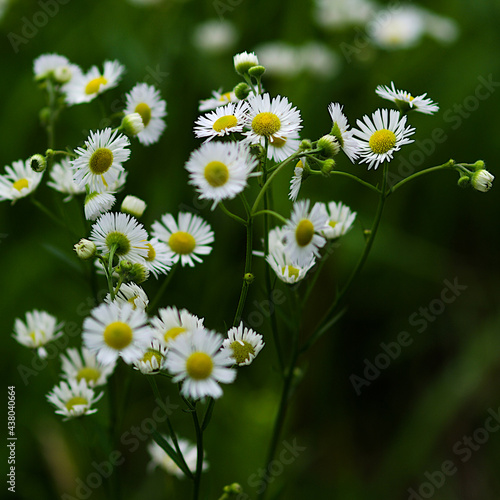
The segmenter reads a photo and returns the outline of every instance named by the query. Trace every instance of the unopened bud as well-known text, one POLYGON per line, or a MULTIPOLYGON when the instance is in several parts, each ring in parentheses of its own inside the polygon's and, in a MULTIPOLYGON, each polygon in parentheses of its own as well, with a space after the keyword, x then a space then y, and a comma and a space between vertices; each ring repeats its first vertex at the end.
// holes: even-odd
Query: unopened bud
POLYGON ((258 65, 251 67, 248 71, 248 73, 249 75, 258 79, 259 78, 264 74, 266 70, 264 66, 260 65, 258 65))
POLYGON ((96 245, 91 241, 87 239, 81 239, 78 243, 74 245, 74 249, 76 252, 78 257, 83 260, 87 260, 93 257, 96 253, 96 245))
POLYGON ((233 90, 237 98, 241 100, 246 99, 249 95, 251 91, 251 90, 250 86, 246 83, 242 82, 235 86, 233 90))
POLYGON ((121 212, 129 214, 136 218, 140 218, 143 214, 147 206, 145 202, 141 199, 137 197, 131 195, 127 195, 124 199, 121 206, 121 212))
POLYGON ((125 134, 131 137, 135 136, 144 130, 144 124, 141 115, 138 113, 132 113, 124 116, 122 120, 120 128, 124 131, 125 134))
POLYGON ((45 169, 47 165, 46 163, 46 159, 43 155, 39 154, 35 154, 30 157, 30 165, 32 170, 36 172, 43 172, 45 169))

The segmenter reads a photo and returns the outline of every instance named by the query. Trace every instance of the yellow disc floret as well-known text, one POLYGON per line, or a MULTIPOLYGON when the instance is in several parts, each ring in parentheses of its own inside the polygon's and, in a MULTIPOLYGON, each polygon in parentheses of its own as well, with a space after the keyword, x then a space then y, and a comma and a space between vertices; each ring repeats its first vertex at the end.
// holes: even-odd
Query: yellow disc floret
POLYGON ((295 277, 293 278, 298 279, 299 277, 299 269, 291 265, 290 265, 282 267, 282 272, 284 276, 288 268, 288 275, 290 278, 295 277))
POLYGON ((281 122, 277 115, 273 113, 269 112, 263 112, 256 115, 252 122, 252 128, 255 133, 259 135, 268 137, 273 135, 280 130, 281 126, 281 122))
POLYGON ((99 76, 88 83, 85 88, 85 93, 88 95, 95 94, 100 91, 99 90, 101 85, 104 85, 108 83, 107 79, 102 76, 99 76))
POLYGON ((236 116, 232 115, 227 115, 219 118, 214 122, 213 127, 212 127, 214 131, 219 132, 220 132, 226 129, 231 128, 236 126, 238 122, 236 116))
POLYGON ((248 342, 243 340, 239 341, 235 341, 230 344, 232 351, 232 355, 238 365, 243 363, 250 358, 250 356, 255 354, 255 350, 253 346, 248 342))
POLYGON ((205 178, 209 184, 213 187, 219 187, 225 184, 229 178, 229 171, 227 167, 224 163, 217 161, 212 161, 205 166, 204 173, 205 178))
POLYGON ((93 382, 93 383, 97 382, 101 374, 100 371, 95 368, 91 367, 82 367, 78 372, 76 376, 77 380, 79 381, 83 379, 84 379, 89 383, 93 382))
POLYGON ((106 326, 104 333, 104 340, 106 344, 114 349, 120 350, 128 346, 132 342, 133 336, 133 332, 130 326, 123 322, 119 321, 115 321, 106 326))
POLYGON ((144 103, 139 103, 135 108, 135 112, 139 114, 141 117, 145 128, 148 125, 151 119, 151 109, 148 104, 144 103))
POLYGON ((148 253, 146 257, 145 256, 145 260, 149 262, 153 261, 156 257, 156 252, 153 246, 149 243, 146 244, 146 245, 148 249, 148 253))
POLYGON ((287 141, 286 139, 278 137, 272 137, 270 143, 272 146, 276 148, 280 148, 284 147, 287 141))
POLYGON ((202 380, 208 378, 211 374, 213 370, 213 362, 211 357, 207 354, 203 352, 195 352, 189 356, 186 362, 186 371, 190 377, 196 380, 202 380))
POLYGON ((382 154, 386 153, 392 149, 396 144, 397 139, 395 133, 387 129, 381 129, 373 133, 369 141, 369 145, 372 151, 377 154, 382 154))
POLYGON ((13 183, 12 187, 20 191, 24 188, 27 188, 29 185, 29 183, 27 179, 23 178, 21 179, 19 179, 13 183))
POLYGON ((114 156, 111 150, 107 148, 98 148, 91 156, 89 163, 89 167, 91 172, 96 175, 100 175, 108 171, 113 163, 114 156))
POLYGON ((186 332, 187 331, 185 327, 180 326, 176 326, 169 329, 169 330, 165 332, 164 336, 164 340, 167 342, 175 338, 182 333, 186 332))
POLYGON ((295 231, 295 235, 296 241, 299 246, 304 247, 308 245, 312 240, 315 232, 313 223, 307 219, 302 219, 298 224, 295 231))
POLYGON ((182 231, 178 231, 170 236, 168 243, 172 251, 178 254, 184 255, 191 254, 194 250, 196 246, 196 241, 194 237, 190 234, 182 231))
POLYGON ((76 396, 72 398, 71 398, 67 401, 65 405, 68 411, 70 411, 75 407, 73 406, 82 405, 88 405, 88 400, 80 396, 76 396))

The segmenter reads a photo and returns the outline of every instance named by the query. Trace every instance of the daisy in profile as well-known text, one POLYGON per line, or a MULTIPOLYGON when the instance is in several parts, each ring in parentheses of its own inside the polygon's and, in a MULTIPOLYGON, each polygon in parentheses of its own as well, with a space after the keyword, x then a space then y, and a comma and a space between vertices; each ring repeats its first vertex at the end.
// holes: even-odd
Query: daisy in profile
POLYGON ((100 193, 96 192, 91 192, 86 195, 84 202, 84 212, 86 220, 90 220, 95 221, 100 215, 110 211, 110 210, 116 201, 116 197, 109 192, 104 192, 100 193))
MULTIPOLYGON (((182 471, 167 453, 155 442, 151 442, 148 446, 148 451, 151 457, 151 460, 148 466, 148 469, 153 470, 158 467, 162 469, 166 472, 175 476, 180 479, 184 478, 185 475, 182 471)), ((196 445, 185 439, 179 437, 178 442, 180 451, 189 470, 194 473, 196 471, 197 461, 197 449, 196 445)), ((170 436, 165 435, 161 436, 174 448, 174 444, 170 436)), ((208 464, 204 459, 203 463, 202 470, 206 470, 208 468, 208 464)))
POLYGON ((310 211, 310 200, 302 200, 294 204, 293 211, 288 223, 284 228, 283 234, 286 239, 285 251, 292 262, 296 262, 301 267, 309 264, 313 255, 319 256, 319 249, 325 245, 326 241, 324 237, 320 235, 328 221, 327 215, 319 204, 315 204, 310 211))
POLYGON ((23 322, 20 318, 16 318, 14 325, 14 332, 13 336, 16 341, 25 346, 37 350, 37 355, 44 359, 48 354, 45 348, 47 344, 63 335, 62 327, 64 323, 58 323, 56 318, 44 311, 34 310, 30 312, 26 312, 26 320, 23 322))
POLYGON ((85 186, 78 186, 73 179, 74 173, 69 159, 65 157, 59 162, 53 164, 49 173, 51 180, 47 182, 47 185, 57 191, 67 195, 63 200, 64 202, 68 202, 76 195, 84 194, 86 191, 85 186))
POLYGON ((194 131, 197 138, 206 138, 205 143, 217 137, 223 137, 235 132, 242 132, 245 121, 246 112, 249 106, 244 100, 237 103, 230 103, 225 106, 218 107, 217 109, 199 118, 195 123, 194 131))
POLYGON ((350 159, 353 164, 358 157, 359 141, 355 138, 353 136, 354 131, 349 129, 348 121, 342 110, 342 106, 338 103, 330 103, 328 110, 333 123, 330 134, 337 138, 339 144, 346 155, 350 159))
POLYGON ((258 334, 251 329, 244 327, 242 321, 238 327, 232 327, 228 332, 228 338, 223 341, 222 347, 222 351, 226 352, 235 362, 239 366, 249 365, 261 351, 265 344, 264 344, 262 335, 258 334))
POLYGON ((346 205, 341 202, 329 202, 328 205, 321 203, 320 204, 328 216, 327 224, 321 232, 322 235, 329 240, 337 238, 347 233, 351 228, 356 217, 356 212, 354 212, 346 205))
POLYGON ((19 161, 13 161, 12 166, 6 166, 5 168, 6 174, 0 175, 0 201, 11 200, 12 204, 13 204, 20 199, 27 196, 37 189, 44 173, 38 173, 33 171, 30 165, 30 161, 17 160, 19 161))
POLYGON ((220 349, 223 342, 223 336, 215 332, 202 329, 198 329, 192 333, 179 335, 170 342, 165 364, 166 368, 173 376, 172 383, 182 382, 181 394, 194 400, 206 397, 219 398, 223 393, 218 383, 232 383, 236 376, 236 370, 229 368, 235 361, 220 349))
POLYGON ((78 148, 74 151, 78 155, 76 159, 71 161, 72 167, 74 170, 74 180, 79 187, 88 186, 91 191, 101 192, 109 190, 110 186, 118 180, 120 171, 123 171, 122 163, 129 159, 130 153, 128 147, 130 144, 129 140, 125 135, 114 132, 108 127, 102 131, 90 132, 90 137, 85 143, 85 148, 78 148))
POLYGON ((98 361, 95 355, 85 348, 82 348, 81 353, 75 348, 68 348, 65 353, 61 355, 63 377, 68 380, 75 380, 79 382, 84 379, 90 388, 107 384, 107 380, 114 370, 114 365, 104 365, 98 361))
POLYGON ((250 154, 249 148, 240 143, 233 142, 225 143, 217 142, 203 145, 192 153, 185 167, 190 175, 189 183, 195 186, 199 194, 200 199, 213 199, 212 210, 216 207, 217 203, 225 199, 231 199, 244 190, 247 185, 247 180, 258 163, 257 158, 250 154))
POLYGON ((414 110, 422 113, 431 115, 439 110, 439 106, 429 98, 426 98, 427 93, 414 97, 409 92, 402 90, 397 90, 395 87, 393 82, 391 82, 391 87, 380 85, 376 87, 376 94, 383 98, 394 102, 403 113, 407 112, 410 110, 414 110))
POLYGON ((148 237, 147 233, 143 226, 134 218, 126 214, 109 212, 103 215, 93 224, 91 234, 89 238, 96 246, 98 251, 103 254, 107 254, 114 248, 114 253, 120 260, 125 259, 134 262, 143 262, 148 253, 147 241, 148 237))
POLYGON ((178 310, 176 307, 167 307, 159 310, 157 315, 150 320, 154 336, 160 340, 166 346, 179 335, 188 332, 193 332, 204 327, 204 320, 192 314, 185 309, 178 310))
POLYGON ((137 134, 138 141, 145 146, 150 145, 158 141, 166 126, 164 119, 166 115, 166 102, 162 100, 159 91, 153 86, 143 83, 139 83, 133 87, 131 91, 126 96, 126 101, 125 114, 137 113, 141 116, 144 127, 142 131, 137 134))
POLYGON ((181 212, 178 216, 178 223, 171 214, 164 214, 161 218, 161 222, 155 221, 152 225, 152 236, 167 244, 172 252, 172 259, 173 263, 181 262, 182 266, 188 265, 193 268, 196 262, 203 262, 199 255, 206 255, 210 254, 212 249, 211 244, 214 240, 214 235, 210 225, 199 216, 185 212, 181 212))
POLYGON ((157 280, 160 274, 166 274, 170 271, 172 263, 172 253, 167 245, 156 238, 153 238, 146 243, 149 252, 146 255, 144 264, 157 280))
POLYGON ((201 100, 199 104, 199 112, 205 111, 212 110, 225 105, 229 103, 234 103, 239 101, 234 92, 233 91, 222 93, 220 88, 218 91, 212 91, 212 97, 208 99, 201 100))
POLYGON ((300 143, 300 138, 298 132, 292 132, 288 137, 284 139, 276 137, 273 141, 268 143, 268 157, 274 159, 277 163, 285 160, 299 149, 300 143))
POLYGON ((95 413, 98 410, 91 407, 103 396, 103 392, 96 395, 93 389, 89 387, 84 379, 78 381, 74 379, 70 379, 67 381, 62 381, 59 385, 54 387, 52 391, 47 396, 48 401, 57 408, 56 413, 64 416, 65 420, 95 413))
MULTIPOLYGON (((249 109, 246 126, 250 129, 243 134, 247 137, 243 140, 248 144, 259 144, 265 148, 266 139, 271 146, 276 140, 278 145, 282 141, 286 141, 292 138, 297 138, 298 131, 302 128, 300 112, 288 102, 286 97, 277 96, 271 100, 268 93, 260 95, 254 96, 248 99, 249 109)), ((276 152, 270 148, 268 150, 268 159, 275 158, 276 152)))
POLYGON ((299 193, 302 182, 303 177, 304 167, 305 158, 301 158, 297 163, 294 169, 294 174, 291 179, 290 184, 289 199, 294 202, 296 201, 299 193))
POLYGON ((139 370, 143 374, 151 375, 156 374, 162 369, 164 365, 167 348, 160 340, 154 338, 146 349, 142 357, 138 360, 134 362, 134 369, 139 370))
POLYGON ((110 294, 107 294, 104 301, 109 304, 114 302, 119 305, 126 303, 130 304, 133 309, 140 309, 145 310, 149 303, 148 297, 143 288, 132 282, 128 283, 124 283, 120 286, 119 290, 114 299, 114 301, 111 300, 110 294))
POLYGON ((43 80, 50 78, 60 84, 68 83, 73 77, 81 75, 81 70, 77 65, 70 63, 66 57, 54 53, 50 54, 42 54, 34 60, 33 67, 34 75, 36 80, 43 80))
POLYGON ((86 73, 76 73, 71 80, 62 87, 68 105, 78 104, 91 101, 100 94, 111 88, 117 86, 121 78, 125 68, 117 61, 105 61, 102 73, 96 66, 92 66, 90 70, 86 73))
POLYGON ((259 65, 258 56, 254 53, 247 53, 247 51, 234 55, 233 60, 235 69, 238 74, 243 75, 247 74, 249 69, 254 66, 259 65))
POLYGON ((285 283, 289 284, 293 284, 304 279, 310 269, 315 265, 316 261, 314 254, 311 253, 306 261, 301 265, 291 259, 284 250, 285 249, 276 247, 270 251, 266 258, 266 260, 273 270, 278 278, 285 283))
POLYGON ((401 146, 413 142, 413 139, 407 138, 414 133, 415 129, 409 126, 406 126, 407 116, 401 116, 398 110, 377 109, 372 115, 371 119, 365 115, 363 121, 357 120, 358 129, 354 129, 354 135, 358 137, 360 142, 359 151, 361 158, 361 163, 368 163, 368 169, 377 168, 382 162, 393 160, 393 153, 400 150, 401 146))
POLYGON ((143 356, 146 348, 150 345, 152 338, 151 330, 148 324, 148 318, 144 310, 138 308, 134 309, 130 304, 119 304, 113 303, 109 304, 103 303, 91 311, 91 315, 83 321, 83 343, 88 350, 95 354, 98 361, 105 365, 114 365, 119 356, 128 364, 132 364, 143 356))

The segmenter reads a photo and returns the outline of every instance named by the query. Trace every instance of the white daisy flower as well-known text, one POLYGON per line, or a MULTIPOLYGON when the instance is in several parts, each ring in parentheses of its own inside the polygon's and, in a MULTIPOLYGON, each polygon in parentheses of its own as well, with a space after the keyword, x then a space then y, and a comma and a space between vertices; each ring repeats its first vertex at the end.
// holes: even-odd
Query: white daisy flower
POLYGON ((180 212, 177 223, 171 214, 164 214, 161 218, 161 222, 155 221, 152 225, 152 236, 167 244, 173 253, 172 258, 174 264, 180 260, 182 266, 188 265, 193 268, 196 262, 203 262, 199 255, 207 255, 211 253, 212 248, 210 245, 214 240, 214 235, 210 225, 199 216, 185 212, 180 212))
POLYGON ((299 160, 296 165, 294 169, 294 174, 291 179, 290 184, 289 199, 295 202, 297 199, 298 195, 302 182, 303 175, 304 169, 304 164, 305 158, 299 160))
POLYGON ((268 157, 272 159, 277 162, 281 162, 285 160, 294 153, 298 151, 300 144, 300 138, 298 132, 292 132, 287 138, 283 139, 276 137, 274 138, 273 142, 269 142, 268 147, 268 157))
POLYGON ((198 118, 195 124, 194 131, 196 138, 201 138, 206 137, 205 143, 217 137, 223 137, 235 132, 242 132, 248 107, 247 101, 240 101, 237 103, 230 103, 225 106, 219 106, 216 110, 198 118))
POLYGON ((47 352, 44 346, 48 343, 64 335, 62 329, 64 323, 58 323, 56 318, 44 311, 34 310, 30 312, 26 312, 26 319, 24 323, 20 318, 16 318, 14 325, 14 331, 13 336, 16 341, 25 346, 37 350, 37 354, 42 358, 47 357, 47 352))
POLYGON ((352 212, 350 208, 341 202, 329 202, 328 205, 321 203, 320 204, 325 212, 327 213, 328 217, 327 225, 321 232, 322 235, 329 240, 337 238, 347 233, 351 228, 357 215, 356 212, 352 212))
POLYGON ((165 346, 179 335, 188 332, 193 332, 204 327, 204 319, 196 316, 184 309, 179 310, 175 307, 160 308, 157 315, 150 320, 154 336, 164 343, 165 346))
POLYGON ((328 108, 333 124, 330 134, 336 137, 342 149, 353 164, 359 155, 359 141, 355 138, 353 136, 354 131, 349 129, 348 121, 342 110, 342 106, 338 103, 331 102, 328 108))
POLYGON ((123 170, 122 163, 129 159, 130 150, 126 148, 130 145, 129 139, 125 135, 114 132, 109 127, 102 131, 90 132, 90 138, 85 141, 85 148, 78 148, 74 151, 79 155, 76 159, 71 161, 72 167, 74 170, 74 180, 80 187, 88 185, 91 191, 102 192, 108 190, 111 184, 117 181, 119 172, 123 170))
POLYGON ((119 213, 106 213, 99 218, 93 225, 89 239, 94 242, 99 252, 103 254, 109 253, 115 247, 115 254, 120 260, 126 259, 132 262, 136 262, 143 263, 148 254, 148 248, 147 243, 148 235, 142 224, 132 217, 127 214, 119 213))
POLYGON ((291 259, 287 254, 284 249, 276 246, 272 250, 270 246, 270 251, 266 258, 266 260, 273 270, 278 278, 285 283, 290 284, 294 284, 303 279, 311 268, 315 265, 316 261, 314 254, 311 253, 306 261, 301 265, 291 259))
POLYGON ((81 353, 75 348, 68 348, 65 353, 61 355, 63 377, 68 380, 74 379, 78 382, 84 379, 89 387, 95 387, 107 384, 107 380, 114 370, 114 365, 104 365, 97 361, 96 356, 87 349, 83 347, 81 353))
POLYGON ((481 192, 486 192, 490 190, 493 184, 494 176, 490 172, 485 169, 479 169, 470 177, 473 188, 481 192))
POLYGON ((371 119, 365 115, 362 121, 357 119, 357 124, 360 130, 356 129, 353 130, 354 135, 360 139, 359 153, 362 158, 361 163, 365 162, 369 164, 368 168, 377 168, 382 162, 393 160, 393 153, 400 150, 401 146, 413 142, 413 140, 407 137, 414 133, 415 129, 409 126, 406 126, 407 116, 401 116, 398 110, 377 109, 372 115, 371 119))
POLYGON ((328 221, 326 213, 322 210, 320 205, 315 204, 310 212, 310 200, 302 200, 295 203, 293 208, 293 212, 288 223, 284 228, 284 236, 286 239, 285 251, 293 262, 295 262, 301 267, 309 264, 313 255, 319 256, 319 248, 323 247, 326 242, 325 238, 319 234, 324 228, 328 221))
POLYGON ((85 186, 78 186, 73 179, 74 173, 69 158, 64 157, 59 163, 54 163, 49 173, 51 180, 47 182, 47 185, 57 191, 67 195, 63 201, 68 202, 76 195, 84 194, 86 191, 85 186))
POLYGON ((255 53, 247 53, 247 51, 234 55, 233 60, 235 69, 238 74, 243 75, 247 74, 249 69, 254 66, 259 65, 258 59, 255 53))
MULTIPOLYGON (((148 443, 148 451, 151 456, 151 460, 148 467, 151 471, 158 467, 182 480, 186 476, 165 451, 155 442, 148 443)), ((196 471, 197 463, 197 446, 186 439, 180 438, 177 441, 181 452, 185 462, 190 471, 194 473, 196 471)), ((163 438, 175 449, 174 444, 170 436, 162 435, 163 438)), ((203 460, 202 470, 206 470, 208 467, 208 462, 203 460)))
POLYGON ((220 397, 223 393, 218 383, 232 383, 236 376, 236 370, 227 367, 233 365, 233 359, 220 350, 223 340, 223 336, 213 331, 198 329, 194 332, 179 335, 169 343, 169 348, 165 364, 166 369, 174 376, 172 382, 177 383, 182 381, 181 395, 197 400, 208 396, 215 399, 220 397))
POLYGON ((62 87, 62 91, 65 93, 66 101, 69 105, 77 104, 91 101, 100 94, 111 88, 117 86, 125 69, 118 61, 105 61, 102 73, 96 66, 92 66, 90 70, 86 73, 75 74, 71 80, 62 87))
POLYGON ((227 332, 228 338, 223 341, 222 347, 222 351, 226 352, 236 363, 237 365, 242 366, 251 364, 252 362, 265 345, 262 335, 258 334, 251 329, 244 326, 242 321, 238 327, 233 327, 227 332))
MULTIPOLYGON (((286 141, 289 139, 297 139, 297 133, 302 128, 300 112, 288 102, 286 97, 277 96, 271 100, 268 93, 260 95, 254 96, 248 99, 249 108, 246 125, 250 130, 244 133, 245 137, 244 142, 252 144, 260 144, 265 147, 266 138, 271 146, 277 140, 277 145, 276 149, 279 149, 281 141, 286 141)), ((268 159, 275 158, 276 150, 273 148, 268 148, 268 159)))
POLYGON ((96 355, 98 361, 106 365, 113 365, 120 356, 128 365, 141 358, 152 339, 151 330, 147 323, 148 319, 144 310, 139 308, 133 309, 132 305, 126 303, 119 305, 115 303, 103 303, 91 311, 91 315, 83 321, 83 340, 84 346, 96 355))
POLYGON ((62 381, 59 385, 54 387, 52 391, 47 396, 48 401, 54 405, 57 409, 55 413, 65 416, 65 420, 95 413, 98 410, 90 408, 103 396, 103 392, 96 395, 93 389, 89 387, 84 379, 78 381, 74 379, 66 381, 62 381))
POLYGON ((376 94, 385 99, 395 102, 402 111, 413 110, 426 114, 433 114, 439 110, 439 106, 430 99, 425 97, 427 93, 414 97, 409 92, 402 90, 397 90, 395 87, 393 82, 391 82, 391 87, 380 85, 376 87, 376 94))
POLYGON ((144 145, 150 145, 158 141, 166 126, 165 122, 163 119, 166 115, 166 102, 162 100, 159 91, 153 86, 143 83, 138 83, 126 96, 126 106, 124 111, 126 114, 137 113, 141 116, 144 125, 144 129, 137 136, 138 140, 144 145))
POLYGON ((108 304, 114 302, 119 305, 126 303, 130 304, 134 310, 137 309, 145 310, 149 303, 148 297, 143 288, 132 282, 128 283, 124 283, 120 286, 119 290, 112 302, 109 292, 103 301, 108 304))
POLYGON ((148 251, 144 264, 157 280, 160 274, 166 274, 170 271, 172 263, 172 253, 169 247, 165 243, 161 242, 156 238, 153 238, 146 243, 148 251))
POLYGON ((185 167, 190 175, 189 183, 195 186, 199 194, 200 199, 213 199, 212 211, 220 201, 226 199, 232 199, 246 188, 248 178, 258 163, 257 157, 253 156, 245 145, 233 142, 225 143, 206 143, 192 153, 185 167))
POLYGON ((134 369, 139 370, 143 374, 157 374, 164 366, 167 347, 159 340, 154 338, 146 349, 142 357, 138 360, 134 362, 134 369))
POLYGON ((112 207, 116 201, 116 197, 109 192, 104 192, 100 193, 96 192, 91 192, 86 195, 84 202, 84 211, 86 220, 90 220, 95 221, 100 215, 105 213, 109 211, 112 207))
POLYGON ((66 57, 56 54, 43 54, 34 60, 33 68, 34 74, 36 80, 42 80, 48 78, 53 78, 57 83, 64 84, 70 81, 74 76, 81 75, 81 70, 77 65, 70 63, 66 57))
POLYGON ((284 251, 285 246, 287 241, 285 233, 286 232, 284 227, 275 227, 269 231, 268 242, 269 252, 273 252, 278 249, 284 251))
POLYGON ((212 91, 212 97, 204 100, 200 100, 199 109, 200 112, 215 109, 219 107, 219 106, 223 106, 229 103, 239 102, 239 100, 233 91, 222 93, 220 88, 218 91, 212 91))
POLYGON ((19 161, 13 161, 12 166, 6 166, 5 168, 6 174, 0 175, 0 201, 11 200, 12 204, 13 204, 20 199, 27 196, 37 189, 44 173, 38 173, 33 171, 30 165, 30 161, 17 160, 19 161))

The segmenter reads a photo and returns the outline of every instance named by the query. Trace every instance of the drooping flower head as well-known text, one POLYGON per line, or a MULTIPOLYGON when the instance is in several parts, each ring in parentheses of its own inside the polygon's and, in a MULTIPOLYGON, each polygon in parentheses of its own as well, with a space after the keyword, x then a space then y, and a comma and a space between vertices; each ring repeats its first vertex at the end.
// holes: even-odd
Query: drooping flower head
POLYGON ((399 90, 395 88, 394 82, 391 82, 391 87, 380 85, 376 87, 376 94, 383 98, 394 102, 402 112, 413 110, 426 114, 433 114, 439 110, 439 106, 429 98, 426 98, 427 93, 414 97, 408 92, 403 90, 399 90))
POLYGON ((349 159, 354 163, 358 156, 359 143, 358 140, 353 137, 353 130, 349 130, 349 127, 347 119, 342 110, 342 106, 338 103, 331 102, 328 109, 333 123, 331 133, 336 138, 342 149, 349 159))
POLYGON ((30 165, 30 161, 17 160, 19 161, 13 161, 12 166, 5 166, 6 174, 0 175, 0 201, 11 200, 12 204, 13 204, 20 199, 27 196, 37 189, 44 173, 38 173, 33 171, 30 165))

